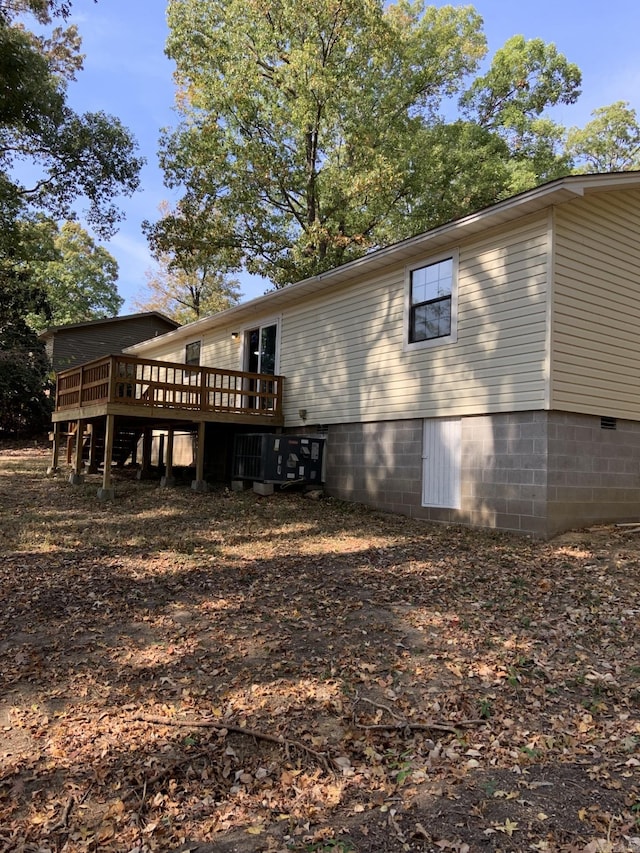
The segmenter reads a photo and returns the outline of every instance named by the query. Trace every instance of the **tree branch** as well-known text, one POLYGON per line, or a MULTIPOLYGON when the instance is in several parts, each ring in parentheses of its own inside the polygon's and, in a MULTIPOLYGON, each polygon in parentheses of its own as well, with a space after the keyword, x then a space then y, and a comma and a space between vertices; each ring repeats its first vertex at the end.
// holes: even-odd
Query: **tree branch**
POLYGON ((208 728, 223 732, 238 734, 277 744, 284 747, 286 752, 292 747, 311 756, 321 764, 329 772, 329 760, 326 754, 314 750, 299 741, 285 738, 279 735, 272 735, 258 730, 232 725, 225 724, 206 719, 174 719, 158 715, 138 714, 133 716, 131 720, 163 725, 193 728, 208 728))

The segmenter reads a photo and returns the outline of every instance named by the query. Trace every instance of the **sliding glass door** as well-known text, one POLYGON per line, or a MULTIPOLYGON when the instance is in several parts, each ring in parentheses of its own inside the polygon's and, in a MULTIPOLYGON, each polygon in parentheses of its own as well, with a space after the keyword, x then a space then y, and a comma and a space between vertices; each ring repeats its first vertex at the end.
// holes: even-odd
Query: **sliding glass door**
MULTIPOLYGON (((245 331, 244 349, 245 353, 244 362, 244 369, 251 373, 274 375, 276 371, 278 336, 278 327, 276 322, 251 329, 245 331)), ((273 393, 273 383, 268 380, 260 380, 250 379, 248 388, 251 392, 252 407, 259 408, 273 408, 273 399, 259 397, 260 393, 273 393)))

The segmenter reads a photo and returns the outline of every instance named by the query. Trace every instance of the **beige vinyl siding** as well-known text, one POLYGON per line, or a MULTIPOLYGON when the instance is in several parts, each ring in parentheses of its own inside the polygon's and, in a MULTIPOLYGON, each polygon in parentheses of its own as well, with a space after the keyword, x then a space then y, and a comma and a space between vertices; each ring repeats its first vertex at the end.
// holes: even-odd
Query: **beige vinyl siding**
MULTIPOLYGON (((400 263, 372 277, 363 276, 284 309, 280 317, 280 374, 285 375, 285 416, 288 427, 299 424, 299 409, 307 409, 306 425, 361 421, 373 421, 412 417, 456 416, 543 408, 545 396, 545 338, 548 243, 548 215, 543 211, 510 226, 496 228, 479 238, 450 248, 459 252, 457 342, 407 350, 407 318, 405 314, 405 265, 400 263)), ((202 340, 201 364, 239 370, 242 343, 231 341, 232 330, 243 334, 248 323, 199 333, 202 340)), ((145 348, 144 357, 183 361, 186 337, 177 342, 159 342, 158 347, 145 348)), ((265 306, 265 316, 257 313, 251 318, 251 327, 275 319, 265 306)), ((415 266, 430 260, 428 254, 416 260, 415 266)))
POLYGON ((151 346, 145 347, 144 352, 139 354, 141 358, 184 363, 185 359, 185 343, 179 344, 176 342, 164 342, 160 338, 158 342, 151 346))
POLYGON ((236 340, 231 339, 231 332, 239 330, 230 328, 207 332, 202 335, 202 342, 201 363, 206 366, 229 370, 238 370, 242 369, 240 354, 241 354, 241 332, 236 340))
POLYGON ((557 207, 555 215, 555 284, 553 301, 552 382, 551 407, 580 413, 607 415, 635 419, 640 417, 640 191, 615 191, 557 207))
POLYGON ((407 351, 404 345, 406 334, 404 265, 372 279, 364 278, 287 311, 283 316, 280 372, 286 376, 286 423, 296 422, 298 409, 307 409, 307 424, 383 420, 404 417, 448 416, 542 408, 544 403, 547 242, 547 217, 543 214, 528 219, 515 228, 497 230, 481 239, 459 247, 458 342, 407 351))
POLYGON ((240 358, 241 338, 232 341, 231 333, 238 330, 230 327, 208 331, 194 332, 192 336, 166 341, 159 340, 157 345, 146 347, 141 357, 165 361, 173 361, 179 363, 185 363, 185 351, 187 343, 198 340, 202 341, 200 363, 205 366, 236 370, 240 369, 240 358))

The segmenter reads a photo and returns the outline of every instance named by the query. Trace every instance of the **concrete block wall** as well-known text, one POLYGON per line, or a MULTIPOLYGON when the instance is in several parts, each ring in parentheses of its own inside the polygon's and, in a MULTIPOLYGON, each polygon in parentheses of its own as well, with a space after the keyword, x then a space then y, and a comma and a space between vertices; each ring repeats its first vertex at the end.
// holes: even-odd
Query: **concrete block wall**
POLYGON ((523 412, 472 417, 462 419, 462 508, 468 513, 466 522, 474 526, 516 531, 545 537, 547 521, 546 507, 547 495, 547 416, 545 412, 523 412))
POLYGON ((389 511, 412 516, 421 504, 421 489, 422 419, 407 420, 365 424, 359 423, 333 425, 329 427, 325 455, 326 489, 328 493, 340 498, 365 503, 389 511))
POLYGON ((422 507, 422 419, 366 424, 330 425, 326 450, 326 487, 328 494, 417 518, 513 531, 546 538, 567 529, 607 521, 640 520, 640 423, 618 420, 616 430, 603 430, 599 417, 539 411, 462 418, 461 500, 459 509, 422 507))
POLYGON ((617 419, 615 429, 603 429, 600 417, 551 411, 548 416, 548 524, 547 535, 551 536, 566 529, 602 522, 619 521, 640 521, 640 422, 617 419))
POLYGON ((367 424, 330 425, 326 452, 326 490, 331 495, 368 504, 380 509, 428 520, 518 531, 542 536, 546 535, 546 419, 545 413, 525 413, 462 418, 461 500, 459 509, 422 507, 422 454, 423 420, 417 419, 367 424))

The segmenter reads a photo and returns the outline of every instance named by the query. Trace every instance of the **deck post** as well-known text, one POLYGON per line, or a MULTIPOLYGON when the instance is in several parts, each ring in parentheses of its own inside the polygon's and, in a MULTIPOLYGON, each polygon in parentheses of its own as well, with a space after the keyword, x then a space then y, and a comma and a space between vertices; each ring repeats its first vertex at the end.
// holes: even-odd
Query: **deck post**
POLYGON ((80 418, 76 423, 76 434, 74 451, 73 455, 72 472, 69 477, 69 482, 73 485, 78 485, 83 483, 83 478, 81 473, 82 467, 83 443, 84 423, 80 418))
POLYGON ((115 496, 115 491, 112 485, 111 474, 114 441, 115 425, 115 415, 107 415, 106 418, 103 477, 102 487, 98 489, 97 495, 100 500, 112 500, 115 496))
POLYGON ((60 424, 57 422, 53 424, 52 441, 52 455, 51 464, 47 471, 47 475, 51 476, 57 473, 59 469, 58 466, 60 447, 60 441, 61 435, 60 424))
POLYGON ((143 434, 143 441, 141 467, 137 474, 137 479, 140 480, 148 479, 151 475, 152 442, 153 438, 152 430, 149 428, 145 428, 143 434))
POLYGON ((98 472, 97 449, 97 434, 95 424, 90 424, 89 463, 87 470, 87 474, 95 474, 98 472))
POLYGON ((198 425, 198 429, 196 455, 196 479, 192 481, 191 488, 195 491, 200 492, 204 492, 208 491, 208 485, 204 479, 204 456, 205 432, 206 424, 202 420, 198 425))
POLYGON ((173 475, 173 458, 174 436, 174 428, 170 426, 167 431, 166 452, 165 474, 161 477, 160 486, 168 488, 175 485, 175 478, 173 475))

